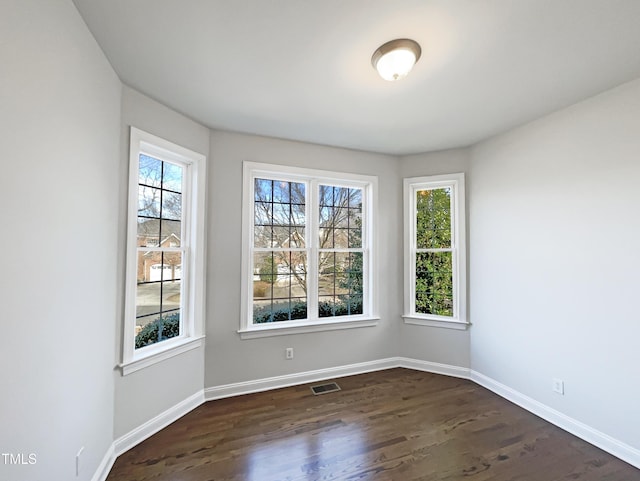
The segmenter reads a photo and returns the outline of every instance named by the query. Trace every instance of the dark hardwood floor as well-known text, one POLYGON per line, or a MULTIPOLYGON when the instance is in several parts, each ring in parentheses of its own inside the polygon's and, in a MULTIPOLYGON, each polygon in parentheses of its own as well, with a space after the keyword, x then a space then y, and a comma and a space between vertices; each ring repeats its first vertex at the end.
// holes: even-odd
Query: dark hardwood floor
POLYGON ((214 481, 329 480, 420 480, 424 481, 465 480, 528 480, 631 481, 640 480, 639 470, 531 414, 470 381, 403 369, 393 369, 337 379, 342 391, 314 397, 306 385, 208 402, 118 458, 107 481, 214 481))

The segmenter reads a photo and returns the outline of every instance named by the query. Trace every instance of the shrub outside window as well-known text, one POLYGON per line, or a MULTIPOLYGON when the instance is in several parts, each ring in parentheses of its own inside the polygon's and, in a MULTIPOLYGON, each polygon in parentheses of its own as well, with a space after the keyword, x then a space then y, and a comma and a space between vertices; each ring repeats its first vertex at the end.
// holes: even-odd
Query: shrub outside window
POLYGON ((410 323, 443 327, 466 328, 466 273, 464 187, 464 174, 447 175, 404 179, 405 209, 405 322, 410 323))

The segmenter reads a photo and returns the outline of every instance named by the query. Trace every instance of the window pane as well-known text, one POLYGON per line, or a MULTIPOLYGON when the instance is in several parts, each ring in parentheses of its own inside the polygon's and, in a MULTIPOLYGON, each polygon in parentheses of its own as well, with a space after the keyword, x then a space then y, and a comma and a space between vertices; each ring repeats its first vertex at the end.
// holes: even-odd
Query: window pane
POLYGON ((180 220, 182 215, 182 196, 183 195, 166 191, 162 191, 162 213, 161 217, 164 219, 169 219, 180 220))
POLYGON ((284 252, 273 251, 256 253, 254 255, 253 302, 253 317, 254 323, 274 322, 306 318, 306 274, 307 270, 306 261, 306 255, 302 252, 288 251, 284 252))
POLYGON ((292 204, 291 215, 291 219, 292 225, 297 226, 306 226, 305 215, 305 204, 292 204))
POLYGON ((139 184, 155 187, 161 187, 162 171, 162 161, 143 154, 139 154, 139 184))
POLYGON ((319 206, 333 206, 333 186, 319 185, 319 206))
POLYGON ((349 253, 349 263, 346 272, 345 287, 348 291, 350 295, 356 295, 361 297, 363 294, 363 253, 349 253))
POLYGON ((170 190, 177 192, 182 192, 182 187, 183 167, 168 162, 164 162, 163 169, 162 188, 170 190))
POLYGON ((362 246, 362 190, 347 188, 321 185, 319 190, 320 204, 318 208, 319 218, 319 248, 330 249, 358 248, 362 246))
POLYGON ((260 247, 301 248, 305 246, 305 185, 301 183, 255 179, 254 190, 255 195, 254 210, 254 247, 260 247))
POLYGON ((162 275, 162 281, 175 281, 181 279, 182 256, 182 252, 164 252, 162 255, 163 262, 162 275))
POLYGON ((272 220, 271 222, 275 225, 289 226, 291 223, 291 219, 290 204, 286 204, 274 203, 272 206, 272 220))
POLYGON ((181 306, 181 280, 175 281, 167 281, 161 283, 162 297, 162 311, 165 312, 170 311, 179 310, 181 306))
POLYGON ((349 207, 351 208, 362 209, 362 189, 349 189, 349 207))
POLYGON ((179 335, 179 325, 181 302, 182 253, 178 252, 161 252, 149 250, 138 252, 138 264, 137 275, 138 281, 136 293, 136 338, 135 343, 136 349, 179 335))
POLYGON ((320 296, 319 299, 319 317, 321 318, 328 317, 332 317, 336 315, 335 306, 335 296, 320 296))
POLYGON ((333 192, 333 205, 337 207, 347 207, 349 203, 349 189, 342 187, 334 187, 333 192))
POLYGON ((299 248, 304 248, 305 244, 305 227, 292 227, 290 231, 290 236, 286 245, 282 247, 299 248))
POLYGON ((273 181, 265 179, 255 179, 254 186, 254 200, 257 201, 272 202, 272 187, 273 181))
POLYGON ((306 186, 304 183, 290 182, 291 196, 291 201, 292 205, 302 205, 306 204, 306 186))
MULTIPOLYGON (((269 288, 275 281, 274 275, 277 275, 277 267, 273 252, 262 252, 254 254, 254 296, 255 298, 256 286, 256 282, 260 286, 264 284, 268 285, 269 288)), ((266 291, 260 287, 257 292, 262 293, 257 297, 264 297, 266 291)), ((268 297, 273 297, 269 292, 268 297)))
POLYGON ((447 248, 451 247, 451 216, 450 207, 451 187, 426 190, 416 191, 416 236, 417 248, 447 248))
POLYGON ((363 258, 362 253, 334 252, 321 252, 319 256, 319 269, 318 292, 320 302, 319 309, 320 317, 352 315, 362 313, 363 278, 362 267, 363 258))
POLYGON ((339 249, 344 249, 349 247, 349 229, 345 228, 335 228, 333 231, 333 244, 334 248, 339 249))
POLYGON ((334 242, 333 227, 333 207, 320 207, 319 212, 319 247, 325 249, 334 248, 333 240, 334 242))
POLYGON ((335 273, 336 279, 335 294, 340 295, 349 294, 348 285, 349 256, 349 253, 341 252, 335 253, 335 273))
POLYGON ((267 248, 272 247, 272 239, 273 231, 272 227, 268 226, 259 225, 254 227, 254 246, 260 248, 267 248))
POLYGON ((160 221, 161 230, 161 234, 160 238, 161 242, 161 247, 180 247, 181 243, 181 222, 172 220, 164 220, 164 219, 160 221))
POLYGON ((289 243, 290 235, 290 228, 287 226, 274 226, 273 229, 273 236, 272 243, 273 247, 278 247, 285 248, 290 247, 290 241, 289 243))
POLYGON ((319 286, 320 294, 335 296, 336 292, 336 288, 339 281, 342 270, 340 264, 340 256, 344 254, 332 252, 323 252, 319 254, 319 271, 320 275, 319 280, 319 286))
POLYGON ((141 324, 136 324, 136 328, 135 347, 136 349, 150 345, 178 336, 180 333, 180 310, 173 312, 164 312, 159 315, 146 317, 139 320, 141 324))
POLYGON ((159 247, 159 224, 158 220, 138 217, 137 222, 137 247, 159 247))
POLYGON ((350 208, 349 211, 348 228, 349 226, 348 243, 349 243, 348 247, 353 248, 358 248, 362 247, 362 214, 361 209, 357 208, 350 208))
POLYGON ((136 296, 136 318, 142 323, 150 322, 152 320, 145 317, 154 314, 159 314, 161 311, 161 306, 160 283, 142 283, 137 285, 136 296))
POLYGON ((272 219, 273 215, 272 208, 273 204, 264 202, 254 202, 254 225, 273 225, 272 219))
POLYGON ((138 215, 148 217, 158 218, 160 214, 160 189, 140 185, 138 189, 138 215))
POLYGON ((349 315, 358 315, 363 314, 363 299, 362 295, 351 295, 348 300, 349 304, 349 315))
POLYGON ((160 281, 161 277, 162 253, 155 251, 139 251, 137 254, 137 283, 145 282, 160 281))
POLYGON ((290 188, 290 182, 282 181, 273 181, 273 201, 276 203, 283 203, 287 204, 291 203, 290 188))
POLYGON ((452 256, 451 252, 423 252, 417 254, 416 261, 416 313, 433 314, 445 316, 453 316, 453 286, 452 263, 452 256))

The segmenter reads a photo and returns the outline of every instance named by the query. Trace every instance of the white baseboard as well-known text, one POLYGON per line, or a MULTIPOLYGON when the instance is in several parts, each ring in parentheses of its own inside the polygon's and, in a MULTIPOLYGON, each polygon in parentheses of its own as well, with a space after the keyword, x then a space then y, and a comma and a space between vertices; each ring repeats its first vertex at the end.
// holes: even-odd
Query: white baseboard
POLYGON ((227 384, 204 389, 205 400, 207 401, 240 395, 264 391, 330 379, 399 367, 399 358, 389 358, 385 359, 310 371, 243 382, 227 384))
POLYGON ((527 396, 487 376, 472 370, 470 378, 471 380, 543 419, 615 456, 640 469, 640 450, 633 447, 589 426, 527 396))
POLYGON ((471 380, 532 413, 623 460, 640 469, 640 450, 639 450, 557 411, 505 385, 469 368, 402 357, 392 357, 384 359, 255 380, 210 387, 198 392, 116 440, 109 449, 91 481, 104 481, 117 457, 197 407, 203 402, 319 381, 400 367, 471 380))
POLYGON ((109 447, 102 460, 100 464, 96 470, 93 477, 92 477, 91 481, 105 481, 114 463, 116 458, 114 450, 114 442, 109 447))
POLYGON ((398 366, 399 367, 428 372, 460 378, 466 379, 470 379, 470 369, 462 367, 439 363, 408 358, 401 357, 397 358, 399 363, 398 366))
POLYGON ((148 438, 170 424, 186 414, 200 405, 204 402, 203 390, 196 393, 151 419, 135 429, 115 440, 113 448, 116 456, 119 456, 136 445, 148 438))

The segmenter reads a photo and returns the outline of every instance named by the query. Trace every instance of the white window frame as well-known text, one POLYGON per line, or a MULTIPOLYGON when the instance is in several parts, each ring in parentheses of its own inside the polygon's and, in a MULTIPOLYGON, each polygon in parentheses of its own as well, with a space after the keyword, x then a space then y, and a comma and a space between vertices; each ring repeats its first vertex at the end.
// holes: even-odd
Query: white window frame
POLYGON ((373 176, 294 167, 245 161, 243 165, 242 262, 241 308, 240 337, 244 339, 331 330, 376 326, 379 319, 378 311, 377 278, 377 188, 378 178, 373 176), (253 258, 254 182, 256 178, 298 182, 305 183, 307 199, 305 216, 307 228, 305 229, 308 270, 307 304, 309 313, 317 307, 318 287, 317 271, 318 241, 314 227, 318 226, 318 189, 320 184, 343 187, 360 188, 363 192, 363 210, 362 214, 364 222, 362 235, 363 257, 363 314, 346 316, 315 318, 259 324, 253 324, 253 258))
POLYGON ((204 337, 205 301, 205 212, 206 156, 131 126, 130 133, 129 177, 125 306, 122 361, 120 365, 123 376, 182 353, 202 346, 204 337), (184 169, 183 177, 182 238, 183 253, 182 266, 183 271, 181 292, 182 306, 179 336, 135 350, 136 295, 137 273, 137 226, 138 204, 139 158, 141 152, 159 160, 182 165, 184 169))
POLYGON ((468 327, 466 302, 467 298, 466 246, 465 185, 464 173, 451 174, 408 178, 404 179, 404 260, 405 264, 404 307, 404 322, 409 324, 456 329, 464 329, 468 327), (416 193, 421 190, 427 190, 451 187, 451 241, 453 284, 453 316, 446 316, 418 313, 415 308, 416 264, 417 243, 416 234, 417 207, 416 202, 416 193))

